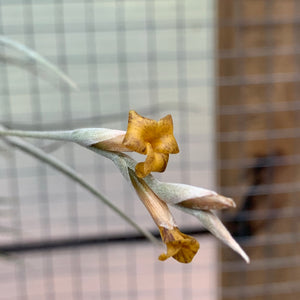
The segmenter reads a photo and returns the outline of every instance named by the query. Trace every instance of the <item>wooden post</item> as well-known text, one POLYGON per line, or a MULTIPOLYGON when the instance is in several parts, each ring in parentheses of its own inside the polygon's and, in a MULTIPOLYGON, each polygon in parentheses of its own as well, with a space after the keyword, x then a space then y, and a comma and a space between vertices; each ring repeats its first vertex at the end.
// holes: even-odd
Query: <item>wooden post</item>
POLYGON ((235 199, 239 207, 232 213, 224 213, 223 218, 227 226, 251 258, 251 265, 246 265, 236 254, 226 247, 221 247, 221 299, 300 299, 300 230, 299 216, 300 144, 299 140, 300 102, 299 73, 300 69, 299 56, 300 37, 299 22, 296 18, 299 14, 299 3, 291 0, 280 1, 246 0, 218 0, 218 74, 219 78, 217 108, 217 128, 219 138, 217 144, 218 175, 219 185, 222 193, 235 199))

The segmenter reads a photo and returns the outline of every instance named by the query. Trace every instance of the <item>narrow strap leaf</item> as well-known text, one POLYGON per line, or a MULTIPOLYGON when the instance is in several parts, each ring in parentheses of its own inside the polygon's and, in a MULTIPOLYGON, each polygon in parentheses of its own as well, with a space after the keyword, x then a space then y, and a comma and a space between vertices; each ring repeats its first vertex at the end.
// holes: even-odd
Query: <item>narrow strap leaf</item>
POLYGON ((87 182, 76 172, 71 168, 60 161, 51 155, 46 153, 40 149, 29 143, 19 138, 13 137, 4 137, 4 139, 10 144, 29 154, 35 158, 39 159, 41 161, 46 163, 76 182, 84 188, 91 193, 99 200, 109 207, 114 211, 123 219, 132 226, 138 231, 152 242, 155 244, 161 245, 160 244, 157 239, 153 236, 151 232, 141 227, 104 196, 97 190, 87 182))
POLYGON ((13 48, 18 51, 24 54, 34 60, 43 65, 48 69, 53 72, 61 79, 71 87, 76 90, 78 90, 78 88, 76 84, 72 79, 53 64, 38 53, 22 44, 3 35, 0 35, 0 43, 4 44, 6 46, 13 48))

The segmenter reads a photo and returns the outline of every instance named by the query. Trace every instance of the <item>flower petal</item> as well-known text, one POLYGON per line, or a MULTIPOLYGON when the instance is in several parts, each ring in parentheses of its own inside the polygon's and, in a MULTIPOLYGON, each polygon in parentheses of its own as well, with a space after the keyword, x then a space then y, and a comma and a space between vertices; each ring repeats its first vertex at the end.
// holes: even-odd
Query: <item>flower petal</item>
POLYGON ((123 143, 126 147, 132 150, 141 154, 146 154, 147 150, 147 143, 153 139, 154 133, 153 129, 156 127, 156 121, 141 116, 134 111, 130 110, 128 118, 128 125, 126 134, 124 138, 123 143))
POLYGON ((167 253, 164 253, 159 256, 159 260, 163 261, 171 257, 178 261, 182 263, 190 263, 194 257, 200 247, 198 241, 194 239, 194 238, 179 231, 177 227, 170 229, 160 226, 159 228, 162 239, 167 246, 167 253))
POLYGON ((172 116, 168 115, 161 119, 157 122, 156 135, 157 138, 154 139, 152 143, 155 150, 155 151, 163 153, 170 153, 174 154, 179 153, 179 148, 175 138, 173 134, 173 123, 172 116))
POLYGON ((169 156, 168 154, 160 153, 155 153, 150 143, 147 143, 147 157, 145 161, 146 162, 141 162, 136 165, 135 170, 136 173, 138 177, 142 178, 146 176, 152 172, 152 171, 157 172, 163 172, 166 168, 169 156))
POLYGON ((146 176, 152 171, 159 172, 163 172, 167 166, 168 158, 170 153, 178 153, 179 149, 173 133, 173 124, 171 115, 166 116, 157 122, 157 121, 143 117, 138 114, 134 111, 129 111, 128 126, 126 134, 123 141, 123 145, 130 150, 147 155, 146 161, 143 163, 139 163, 136 168, 136 174, 142 178, 146 176))

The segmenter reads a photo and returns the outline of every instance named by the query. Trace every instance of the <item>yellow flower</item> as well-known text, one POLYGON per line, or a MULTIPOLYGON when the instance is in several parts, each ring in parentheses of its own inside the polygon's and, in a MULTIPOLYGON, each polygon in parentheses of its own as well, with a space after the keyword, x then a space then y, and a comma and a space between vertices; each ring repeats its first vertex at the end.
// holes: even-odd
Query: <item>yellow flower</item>
POLYGON ((200 247, 198 241, 194 239, 194 238, 179 231, 177 227, 170 229, 164 228, 166 227, 159 226, 160 233, 163 241, 167 246, 167 254, 164 253, 159 256, 159 260, 163 261, 171 257, 182 263, 190 263, 200 247))
POLYGON ((173 217, 166 203, 161 200, 148 186, 143 179, 138 178, 133 171, 129 170, 129 175, 132 183, 139 197, 142 201, 148 210, 159 229, 163 241, 167 247, 167 254, 164 253, 159 256, 159 260, 163 261, 171 257, 178 261, 182 263, 190 263, 197 252, 199 248, 199 243, 192 237, 185 234, 181 233, 176 225, 173 217))
POLYGON ((135 111, 131 110, 129 113, 127 131, 123 141, 124 146, 131 150, 147 156, 146 160, 137 164, 135 170, 138 177, 143 178, 153 171, 158 172, 163 172, 167 165, 169 154, 174 154, 180 152, 175 138, 173 134, 173 123, 171 115, 168 115, 158 121, 146 118, 139 115, 135 111))

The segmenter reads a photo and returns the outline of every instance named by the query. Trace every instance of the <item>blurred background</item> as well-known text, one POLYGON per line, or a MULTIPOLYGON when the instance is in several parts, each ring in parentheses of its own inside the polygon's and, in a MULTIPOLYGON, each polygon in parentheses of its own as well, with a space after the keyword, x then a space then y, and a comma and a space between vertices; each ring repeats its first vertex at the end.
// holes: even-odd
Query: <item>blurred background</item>
MULTIPOLYGON (((40 1, 0 0, 0 33, 37 51, 67 73, 78 85, 79 91, 72 90, 43 68, 16 51, 0 45, 0 123, 14 129, 54 130, 84 127, 105 127, 126 130, 128 111, 132 109, 145 116, 157 119, 172 113, 175 135, 180 147, 180 154, 171 156, 167 171, 157 177, 169 182, 179 182, 213 189, 235 199, 238 208, 222 214, 223 221, 250 257, 252 263, 247 266, 241 258, 205 231, 196 219, 172 210, 182 232, 196 236, 200 243, 200 250, 191 264, 183 265, 171 259, 165 262, 156 260, 161 251, 140 237, 132 228, 85 190, 55 170, 4 143, 0 144, 0 270, 0 300, 25 299, 212 299, 298 299, 300 295, 299 172, 300 152, 299 132, 300 106, 299 94, 300 46, 299 26, 300 2, 296 0, 155 0, 114 0, 90 1, 72 0, 40 1)), ((157 232, 154 223, 134 192, 110 161, 75 145, 29 140, 72 167, 142 226, 157 232)))

